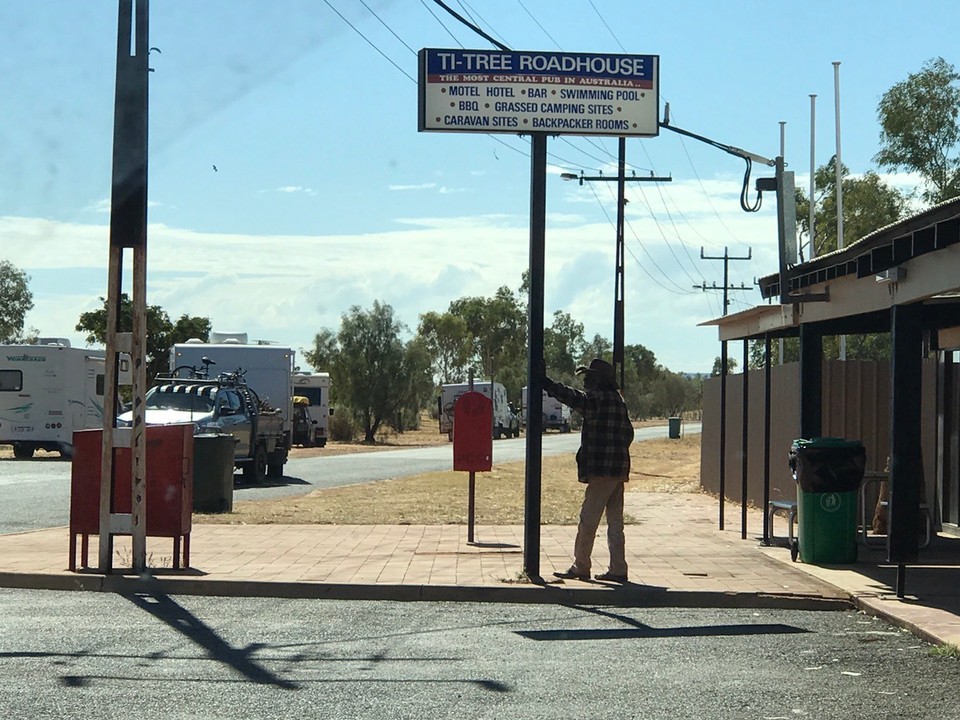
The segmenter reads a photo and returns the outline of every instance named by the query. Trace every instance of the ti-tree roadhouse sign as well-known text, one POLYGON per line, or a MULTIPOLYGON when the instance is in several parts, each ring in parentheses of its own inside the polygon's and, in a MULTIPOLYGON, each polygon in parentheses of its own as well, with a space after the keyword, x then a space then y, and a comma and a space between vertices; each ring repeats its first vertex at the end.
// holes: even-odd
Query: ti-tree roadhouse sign
POLYGON ((524 134, 538 131, 552 134, 632 136, 652 137, 659 134, 659 56, 445 49, 422 49, 419 54, 419 130, 524 134))

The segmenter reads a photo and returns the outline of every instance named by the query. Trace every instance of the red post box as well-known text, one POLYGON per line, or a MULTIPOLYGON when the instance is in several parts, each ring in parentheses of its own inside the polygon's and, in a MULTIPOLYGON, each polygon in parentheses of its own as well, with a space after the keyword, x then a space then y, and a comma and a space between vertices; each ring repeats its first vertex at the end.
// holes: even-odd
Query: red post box
POLYGON ((454 408, 453 469, 457 471, 490 471, 492 467, 492 441, 493 409, 492 400, 479 392, 468 392, 459 397, 454 408))
MULTIPOLYGON (((179 569, 181 541, 183 549, 183 567, 189 567, 189 539, 192 525, 193 485, 193 424, 147 426, 146 430, 146 536, 171 537, 174 544, 173 567, 179 569)), ((70 551, 69 570, 76 570, 76 537, 81 536, 81 567, 88 567, 88 536, 100 533, 100 486, 102 430, 85 430, 74 432, 74 452, 71 472, 70 551)), ((115 476, 112 505, 114 514, 132 512, 131 453, 129 448, 117 448, 114 466, 115 476)))

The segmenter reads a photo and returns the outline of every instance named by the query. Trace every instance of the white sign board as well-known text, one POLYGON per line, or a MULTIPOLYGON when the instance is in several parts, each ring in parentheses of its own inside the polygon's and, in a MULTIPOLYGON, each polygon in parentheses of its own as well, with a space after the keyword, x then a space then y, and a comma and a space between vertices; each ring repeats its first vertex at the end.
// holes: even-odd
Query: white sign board
POLYGON ((419 130, 525 134, 538 131, 552 134, 632 136, 652 137, 659 134, 659 56, 445 49, 422 49, 419 54, 419 130))

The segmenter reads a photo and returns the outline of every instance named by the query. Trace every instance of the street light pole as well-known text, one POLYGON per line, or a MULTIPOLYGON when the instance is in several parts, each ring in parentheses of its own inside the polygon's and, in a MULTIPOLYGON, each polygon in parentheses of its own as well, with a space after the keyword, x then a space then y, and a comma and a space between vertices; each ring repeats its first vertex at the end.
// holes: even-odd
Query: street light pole
POLYGON ((590 182, 596 181, 607 182, 616 181, 618 185, 617 204, 615 266, 615 289, 613 343, 613 363, 615 375, 619 375, 620 388, 624 389, 625 371, 625 315, 624 306, 625 284, 625 206, 627 202, 625 195, 625 182, 671 182, 673 177, 643 176, 626 176, 625 171, 626 138, 620 136, 618 146, 618 172, 616 177, 596 176, 577 175, 573 173, 562 173, 561 178, 565 180, 578 180, 581 187, 585 181, 590 182))

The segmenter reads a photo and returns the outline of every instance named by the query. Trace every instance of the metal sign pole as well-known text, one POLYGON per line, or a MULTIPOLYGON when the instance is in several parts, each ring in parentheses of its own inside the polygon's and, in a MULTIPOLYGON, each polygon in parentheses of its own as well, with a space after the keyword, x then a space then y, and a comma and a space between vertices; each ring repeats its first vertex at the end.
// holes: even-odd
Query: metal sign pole
POLYGON ((544 293, 547 137, 545 133, 533 133, 531 143, 531 193, 529 273, 530 281, 528 316, 528 411, 527 416, 524 533, 524 574, 533 581, 540 578, 541 471, 542 465, 542 363, 544 355, 544 293))

